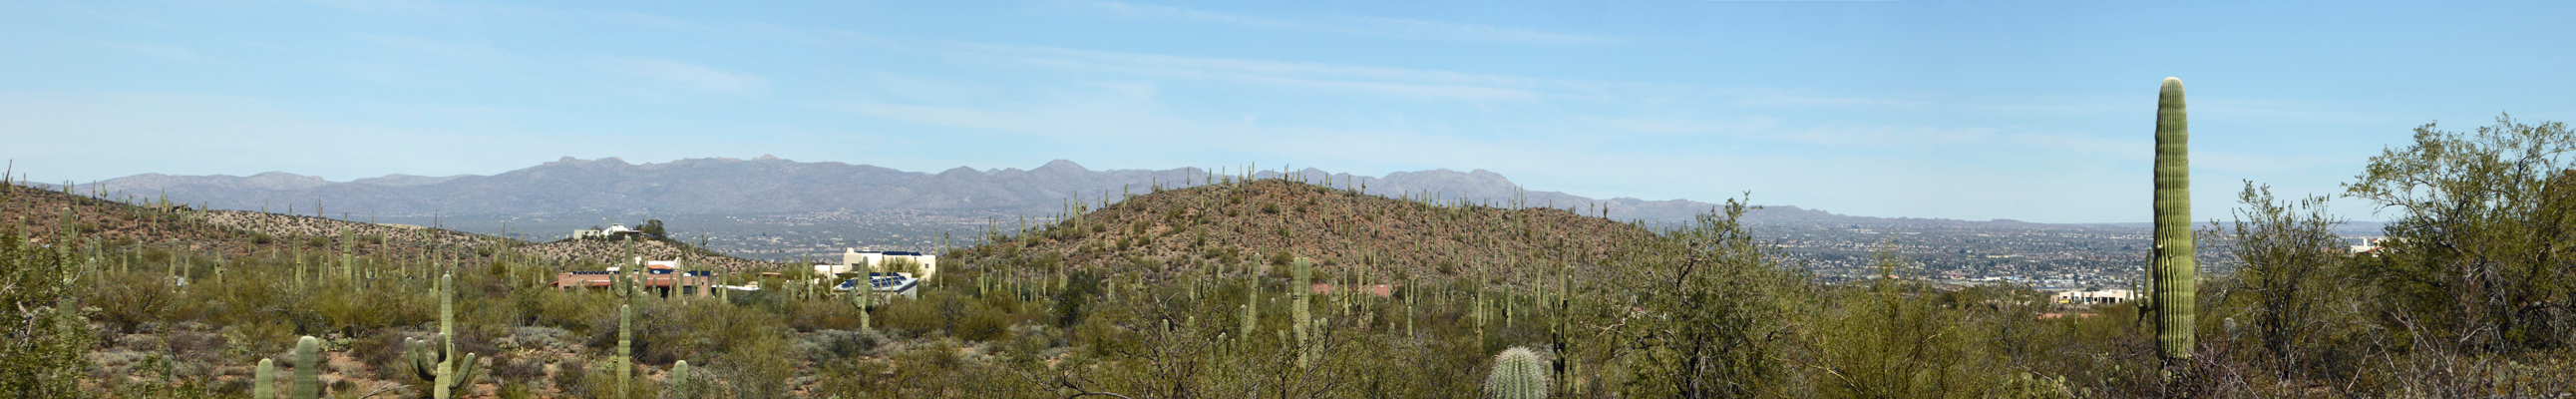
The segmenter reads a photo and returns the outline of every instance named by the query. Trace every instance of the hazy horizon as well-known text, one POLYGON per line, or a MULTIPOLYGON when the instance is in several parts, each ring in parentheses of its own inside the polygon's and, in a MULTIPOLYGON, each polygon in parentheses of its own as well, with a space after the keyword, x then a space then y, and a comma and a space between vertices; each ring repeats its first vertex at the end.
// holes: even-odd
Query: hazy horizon
MULTIPOLYGON (((1754 201, 1865 216, 2076 223, 2147 220, 2149 142, 2157 81, 2180 76, 2192 97, 2195 219, 2227 219, 2243 179, 2274 186, 2276 195, 2331 194, 2383 148, 2404 146, 2418 124, 2470 131, 2507 111, 2523 121, 2568 121, 2576 47, 2552 17, 2572 14, 2568 3, 1967 4, 1929 1, 1390 4, 1364 3, 1172 3, 1057 1, 680 6, 418 1, 317 1, 183 4, 0 4, 0 49, 23 61, 0 66, 0 155, 36 181, 90 182, 145 173, 246 176, 271 171, 332 177, 490 175, 569 156, 659 163, 683 158, 775 156, 922 171, 1023 168, 1065 158, 1097 170, 1282 165, 1367 175, 1435 169, 1496 171, 1529 188, 1599 198, 1722 200, 1751 192, 1754 201)), ((2367 205, 2340 199, 2336 211, 2354 220, 2380 220, 2367 205)))

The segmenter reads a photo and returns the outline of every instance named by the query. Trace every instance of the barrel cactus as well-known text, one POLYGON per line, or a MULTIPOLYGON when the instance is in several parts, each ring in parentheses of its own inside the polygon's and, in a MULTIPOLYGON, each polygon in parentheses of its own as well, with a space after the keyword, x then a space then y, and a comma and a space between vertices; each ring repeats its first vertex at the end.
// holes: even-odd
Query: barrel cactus
POLYGON ((2153 294, 2157 346, 2161 355, 2169 360, 2191 359, 2195 343, 2195 299, 2197 274, 2193 236, 2190 226, 2188 131, 2183 86, 2179 79, 2168 77, 2162 83, 2156 122, 2155 139, 2153 214, 2154 252, 2152 256, 2153 294))
POLYGON ((1513 347, 1502 352, 1495 357, 1494 364, 1484 385, 1485 397, 1491 399, 1544 399, 1548 393, 1546 373, 1547 365, 1536 353, 1525 347, 1513 347))

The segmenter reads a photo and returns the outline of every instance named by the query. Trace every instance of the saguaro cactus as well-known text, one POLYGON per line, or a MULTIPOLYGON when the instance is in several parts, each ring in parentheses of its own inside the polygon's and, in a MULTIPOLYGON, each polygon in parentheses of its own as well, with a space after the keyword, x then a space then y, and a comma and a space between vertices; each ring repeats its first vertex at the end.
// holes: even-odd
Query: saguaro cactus
POLYGON ((672 397, 679 398, 685 398, 691 396, 692 392, 689 379, 690 365, 684 360, 679 360, 675 364, 668 378, 672 397))
POLYGON ((322 387, 319 380, 319 373, 321 366, 319 339, 311 336, 300 337, 295 350, 296 362, 290 395, 295 399, 317 399, 321 396, 322 387))
POLYGON ((631 306, 627 305, 621 305, 620 310, 617 370, 617 381, 620 397, 629 397, 629 384, 631 380, 632 360, 632 354, 631 350, 632 340, 631 306))
POLYGON ((1311 316, 1308 304, 1312 291, 1310 262, 1301 256, 1293 261, 1293 281, 1291 288, 1294 300, 1291 305, 1295 338, 1299 349, 1298 367, 1307 367, 1311 362, 1308 348, 1312 345, 1313 336, 1311 316))
POLYGON ((474 370, 478 362, 475 354, 465 354, 460 364, 454 353, 453 330, 454 323, 452 275, 441 275, 438 292, 440 305, 440 334, 427 340, 405 340, 405 357, 410 362, 418 377, 433 383, 433 398, 442 399, 453 397, 455 392, 473 384, 474 370))
POLYGON ((851 301, 858 311, 861 321, 861 331, 871 330, 871 323, 869 311, 874 290, 872 281, 866 277, 862 277, 863 282, 851 290, 851 301))
POLYGON ((2161 355, 2169 361, 2191 358, 2195 343, 2196 252, 2190 227, 2188 132, 2184 90, 2179 79, 2169 77, 2162 81, 2155 130, 2156 147, 2154 164, 2153 227, 2154 247, 2152 256, 2153 292, 2157 346, 2161 355))
POLYGON ((1548 393, 1546 373, 1547 365, 1532 351, 1525 347, 1513 347, 1502 352, 1495 357, 1494 365, 1485 382, 1485 397, 1491 399, 1544 399, 1548 393))
POLYGON ((259 399, 276 399, 274 388, 274 363, 272 359, 263 358, 258 364, 254 376, 253 397, 259 399))

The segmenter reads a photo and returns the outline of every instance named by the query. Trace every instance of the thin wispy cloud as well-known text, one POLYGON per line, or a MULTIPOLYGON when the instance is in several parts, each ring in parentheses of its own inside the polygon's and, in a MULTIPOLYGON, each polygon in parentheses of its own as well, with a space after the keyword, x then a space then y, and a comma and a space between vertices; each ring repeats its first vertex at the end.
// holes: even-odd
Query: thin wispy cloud
POLYGON ((1561 45, 1598 45, 1620 43, 1619 39, 1605 36, 1552 32, 1522 28, 1491 26, 1442 21, 1343 15, 1328 16, 1323 21, 1307 21, 1260 17, 1150 4, 1072 0, 1052 0, 1039 3, 1039 8, 1045 11, 1128 20, 1211 24, 1253 29, 1353 35, 1423 40, 1561 45))
POLYGON ((1290 62, 1130 53, 1059 48, 958 43, 958 55, 961 59, 1040 67, 1131 74, 1155 77, 1215 80, 1337 92, 1486 101, 1530 101, 1542 96, 1533 89, 1543 83, 1534 79, 1497 75, 1373 66, 1290 62))
POLYGON ((159 44, 121 41, 104 41, 97 44, 106 48, 133 55, 170 61, 191 62, 201 61, 201 57, 194 51, 183 47, 159 44))
POLYGON ((607 60, 603 69, 651 81, 657 84, 731 95, 755 95, 765 92, 771 84, 767 79, 757 75, 729 72, 699 65, 669 60, 642 58, 620 58, 607 60))

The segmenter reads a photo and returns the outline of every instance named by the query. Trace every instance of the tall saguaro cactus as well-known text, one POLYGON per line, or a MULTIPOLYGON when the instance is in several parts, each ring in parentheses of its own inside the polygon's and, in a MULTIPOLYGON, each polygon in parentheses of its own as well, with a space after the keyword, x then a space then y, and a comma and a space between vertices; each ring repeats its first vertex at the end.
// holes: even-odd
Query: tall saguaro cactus
POLYGON ((872 277, 862 277, 863 283, 853 288, 850 293, 853 304, 857 309, 861 320, 861 331, 867 331, 872 330, 869 309, 870 311, 874 288, 872 277))
POLYGON ((629 397, 628 387, 631 380, 632 360, 631 344, 632 340, 631 305, 621 305, 620 309, 618 351, 618 357, 616 365, 618 390, 621 397, 629 397))
POLYGON ((1314 334, 1308 302, 1312 291, 1310 263, 1306 258, 1300 257, 1293 260, 1293 282, 1291 287, 1294 300, 1291 305, 1295 338, 1299 349, 1298 366, 1302 368, 1311 364, 1310 348, 1313 343, 1314 334))
POLYGON ((2152 254, 2153 294, 2157 346, 2161 355, 2169 361, 2192 358, 2195 342, 2196 253, 2190 224, 2188 130, 2183 86, 2179 79, 2169 77, 2162 81, 2156 122, 2155 141, 2153 212, 2154 249, 2152 254))
POLYGON ((441 275, 438 292, 440 305, 440 335, 427 340, 405 340, 405 355, 412 365, 417 377, 433 382, 433 398, 440 399, 455 397, 455 392, 472 385, 478 358, 469 352, 461 359, 456 358, 453 331, 454 320, 452 275, 441 275))
POLYGON ((294 399, 315 399, 320 397, 322 389, 319 378, 321 366, 319 339, 311 336, 301 336, 294 350, 296 361, 290 397, 294 399))

